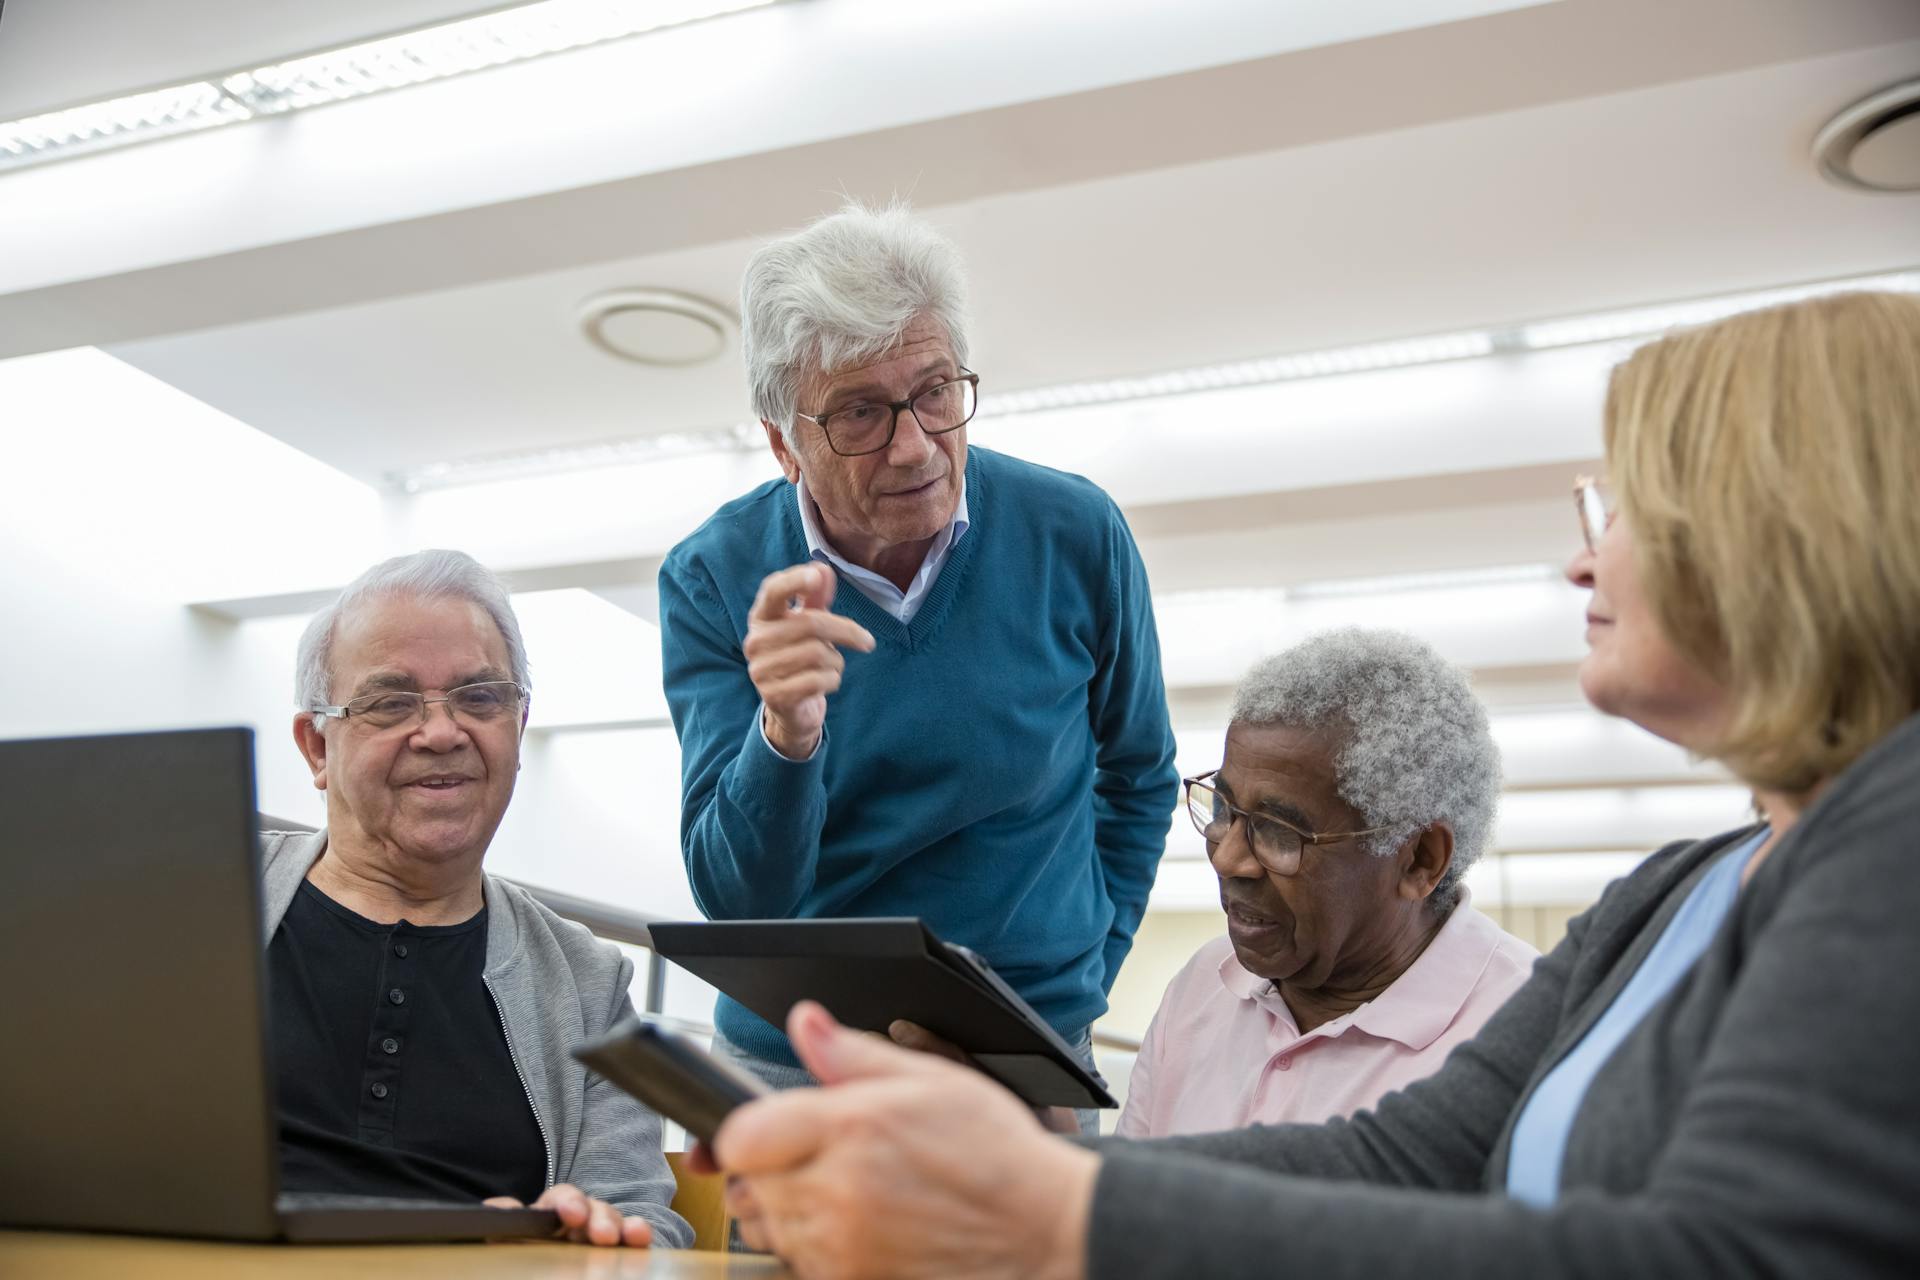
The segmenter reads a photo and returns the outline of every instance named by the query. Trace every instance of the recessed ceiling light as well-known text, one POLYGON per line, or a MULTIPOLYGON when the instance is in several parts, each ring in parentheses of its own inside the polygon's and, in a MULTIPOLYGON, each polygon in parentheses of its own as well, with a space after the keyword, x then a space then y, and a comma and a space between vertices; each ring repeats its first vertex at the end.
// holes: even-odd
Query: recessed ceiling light
POLYGON ((1881 90, 1841 111, 1821 129, 1813 144, 1814 159, 1822 175, 1839 185, 1875 192, 1896 193, 1920 191, 1920 77, 1881 90))
POLYGON ((732 314, 721 305, 695 295, 660 289, 628 288, 601 293, 583 303, 578 318, 584 333, 595 346, 617 358, 652 367, 687 367, 711 361, 726 350, 738 324, 732 314))

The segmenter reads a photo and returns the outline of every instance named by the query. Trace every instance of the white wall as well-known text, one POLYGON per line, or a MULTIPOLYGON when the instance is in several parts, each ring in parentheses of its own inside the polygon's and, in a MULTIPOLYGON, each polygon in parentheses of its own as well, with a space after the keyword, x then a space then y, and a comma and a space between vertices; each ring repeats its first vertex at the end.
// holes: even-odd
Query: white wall
MULTIPOLYGON (((291 739, 294 654, 305 614, 233 622, 188 607, 188 601, 232 595, 238 584, 338 585, 397 549, 389 507, 376 492, 96 350, 79 350, 0 362, 0 739, 239 723, 254 728, 260 809, 317 826, 326 812, 291 739)), ((506 875, 657 914, 696 916, 677 852, 678 754, 670 728, 529 736, 517 795, 488 864, 506 875)), ((515 598, 535 665, 537 713, 548 721, 594 719, 598 705, 666 712, 660 692, 657 630, 585 592, 565 590, 515 598)), ((698 1021, 711 1015, 712 989, 679 973, 670 984, 667 1012, 698 1021)))
POLYGON ((78 350, 0 362, 0 611, 0 737, 244 723, 260 733, 261 806, 292 817, 317 811, 288 734, 292 706, 290 625, 286 619, 236 625, 186 608, 212 582, 274 570, 333 577, 341 565, 364 561, 380 540, 381 505, 374 491, 94 350, 78 350))

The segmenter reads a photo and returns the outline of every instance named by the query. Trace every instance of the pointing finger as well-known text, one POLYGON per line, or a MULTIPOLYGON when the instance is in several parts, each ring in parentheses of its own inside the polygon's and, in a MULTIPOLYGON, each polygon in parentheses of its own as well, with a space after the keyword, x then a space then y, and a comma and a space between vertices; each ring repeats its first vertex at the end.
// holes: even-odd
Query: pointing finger
POLYGON ((833 574, 822 566, 810 563, 790 567, 768 575, 762 582, 751 610, 751 617, 763 620, 776 620, 792 610, 795 600, 803 607, 827 607, 833 596, 833 574), (824 604, 813 604, 824 593, 824 604))

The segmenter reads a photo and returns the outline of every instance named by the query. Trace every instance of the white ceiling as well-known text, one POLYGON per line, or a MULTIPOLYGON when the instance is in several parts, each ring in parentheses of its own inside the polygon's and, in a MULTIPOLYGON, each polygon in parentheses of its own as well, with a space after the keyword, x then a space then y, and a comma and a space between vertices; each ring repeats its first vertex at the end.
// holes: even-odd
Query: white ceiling
MULTIPOLYGON (((759 239, 833 206, 842 191, 875 198, 906 189, 963 244, 976 278, 976 360, 993 388, 1038 386, 1920 263, 1916 202, 1838 190, 1815 177, 1805 145, 1831 111, 1920 65, 1920 5, 1869 0, 1562 0, 1512 11, 915 122, 881 104, 839 138, 159 263, 0 292, 0 354, 89 341, 316 457, 368 480, 423 463, 735 422, 748 415, 735 353, 697 370, 649 370, 617 362, 583 342, 573 319, 580 301, 609 287, 667 286, 731 303, 742 260, 759 239)), ((288 52, 453 12, 450 2, 312 7, 186 0, 112 6, 108 41, 89 39, 68 4, 11 0, 0 58, 36 69, 17 83, 93 93, 269 55, 278 29, 288 52), (41 45, 81 57, 28 57, 41 45)), ((150 163, 211 136, 51 168, 150 163)), ((390 112, 408 93, 316 112, 390 112)), ((95 271, 115 253, 91 247, 68 271, 95 271)))
MULTIPOLYGON (((88 343, 365 482, 420 464, 733 423, 748 415, 736 352, 696 370, 650 370, 614 361, 581 338, 573 316, 585 297, 627 285, 681 290, 729 303, 751 247, 853 196, 910 193, 964 248, 975 281, 975 363, 995 390, 1108 377, 1920 265, 1920 198, 1844 191, 1821 181, 1807 156, 1812 135, 1835 110, 1920 68, 1920 5, 1908 0, 1317 0, 1052 0, 802 0, 735 19, 322 110, 0 176, 0 357, 88 343)), ((1177 718, 1205 734, 1246 656, 1340 610, 1263 614, 1198 595, 1403 572, 1559 562, 1574 538, 1565 480, 1595 460, 1606 351, 1587 349, 979 423, 975 439, 1091 475, 1117 496, 1137 531, 1161 604, 1177 718)), ((712 456, 389 499, 395 545, 463 544, 529 589, 585 585, 644 618, 657 558, 716 505, 772 470, 765 459, 712 456)), ((8 0, 0 32, 0 117, 241 65, 483 7, 446 1, 8 0)), ((1580 644, 1570 589, 1538 584, 1477 597, 1411 596, 1353 611, 1425 633, 1478 673, 1482 692, 1503 705, 1570 704, 1580 644)), ((234 576, 200 603, 234 618, 307 609, 329 581, 234 576)), ((1568 786, 1647 780, 1638 749, 1614 745, 1568 786)), ((1670 753, 1654 782, 1711 779, 1670 753)))
MULTIPOLYGON (((1839 190, 1816 178, 1800 144, 1834 105, 1920 64, 1920 42, 1357 137, 936 205, 926 209, 963 244, 975 278, 976 362, 991 389, 1100 378, 1920 263, 1920 221, 1911 202, 1839 190)), ((740 239, 113 346, 116 355, 363 478, 427 462, 739 421, 749 416, 736 353, 699 369, 650 371, 617 362, 586 344, 572 320, 580 301, 612 286, 665 286, 731 302, 752 239, 740 239)))

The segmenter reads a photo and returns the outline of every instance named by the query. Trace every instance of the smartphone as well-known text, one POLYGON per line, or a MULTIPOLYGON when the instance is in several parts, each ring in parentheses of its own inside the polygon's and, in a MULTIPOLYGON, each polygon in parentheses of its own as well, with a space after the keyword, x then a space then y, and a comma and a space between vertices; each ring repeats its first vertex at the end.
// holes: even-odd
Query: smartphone
POLYGON ((573 1056, 656 1111, 680 1124, 690 1135, 709 1143, 727 1115, 739 1105, 772 1092, 769 1086, 745 1069, 705 1051, 688 1038, 641 1019, 623 1021, 600 1038, 573 1050, 573 1056))

